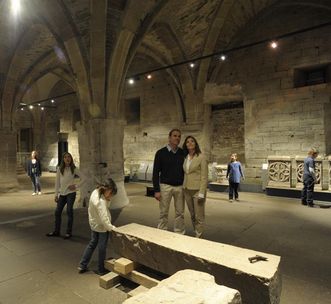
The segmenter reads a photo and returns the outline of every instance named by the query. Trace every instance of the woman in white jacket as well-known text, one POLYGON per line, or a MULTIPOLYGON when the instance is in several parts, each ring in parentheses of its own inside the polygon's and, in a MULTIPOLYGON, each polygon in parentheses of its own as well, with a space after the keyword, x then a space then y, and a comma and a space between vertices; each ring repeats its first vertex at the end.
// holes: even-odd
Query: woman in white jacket
POLYGON ((82 256, 78 269, 80 274, 88 271, 88 265, 95 249, 98 245, 98 272, 101 276, 108 272, 104 267, 104 261, 106 257, 106 252, 109 235, 109 231, 113 230, 115 226, 111 224, 111 215, 109 210, 111 197, 117 194, 117 187, 115 183, 111 178, 106 183, 100 186, 92 192, 89 202, 88 215, 89 213, 89 222, 91 230, 91 239, 82 256))

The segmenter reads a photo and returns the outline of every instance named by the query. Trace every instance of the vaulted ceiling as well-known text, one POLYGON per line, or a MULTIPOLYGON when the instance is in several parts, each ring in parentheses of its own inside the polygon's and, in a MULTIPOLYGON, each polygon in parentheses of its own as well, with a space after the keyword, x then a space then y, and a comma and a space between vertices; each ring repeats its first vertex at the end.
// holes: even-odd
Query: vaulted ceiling
MULTIPOLYGON (((134 30, 135 37, 134 44, 130 45, 128 74, 133 74, 164 65, 208 54, 259 38, 259 29, 272 18, 281 20, 281 15, 290 12, 299 19, 309 15, 310 19, 303 19, 307 27, 330 20, 331 1, 327 0, 179 0, 108 0, 105 48, 107 60, 105 64, 108 66, 118 38, 123 30, 134 30), (130 28, 130 18, 138 21, 138 26, 130 28)), ((88 71, 91 63, 91 11, 96 0, 25 0, 22 14, 15 19, 10 13, 10 0, 0 0, 0 89, 1 103, 5 99, 16 100, 22 98, 25 92, 34 82, 47 73, 53 73, 73 86, 76 75, 72 65, 72 58, 67 54, 66 44, 73 36, 77 41, 83 63, 88 71)), ((200 68, 203 72, 202 81, 206 80, 213 63, 211 59, 200 68)), ((277 32, 277 28, 270 27, 270 35, 281 34, 277 32)))

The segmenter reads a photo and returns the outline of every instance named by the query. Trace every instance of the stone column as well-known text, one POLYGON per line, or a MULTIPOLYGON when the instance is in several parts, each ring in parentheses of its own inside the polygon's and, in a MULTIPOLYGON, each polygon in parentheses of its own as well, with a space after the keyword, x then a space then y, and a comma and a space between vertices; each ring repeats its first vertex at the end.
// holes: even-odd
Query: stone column
POLYGON ((105 181, 106 177, 110 177, 116 182, 118 189, 117 195, 113 198, 112 203, 113 207, 120 208, 128 204, 129 201, 124 188, 124 168, 123 147, 124 129, 125 121, 118 119, 93 119, 77 126, 78 133, 80 160, 80 169, 83 174, 89 178, 86 184, 81 190, 81 196, 85 196, 85 204, 90 193, 94 188, 96 184, 105 181))
POLYGON ((329 175, 330 169, 330 163, 328 159, 323 159, 325 160, 322 160, 321 180, 321 186, 322 190, 327 190, 329 189, 330 179, 330 173, 329 175))
POLYGON ((0 160, 0 192, 9 192, 18 190, 19 187, 17 177, 16 169, 17 165, 16 156, 16 144, 17 136, 16 132, 11 131, 2 129, 0 129, 0 141, 1 139, 0 152, 1 155, 0 160))
POLYGON ((297 163, 295 158, 291 158, 291 170, 290 183, 290 187, 292 188, 296 188, 297 182, 297 163))
POLYGON ((68 152, 68 133, 60 132, 58 132, 58 166, 59 166, 62 160, 62 157, 63 153, 68 152))

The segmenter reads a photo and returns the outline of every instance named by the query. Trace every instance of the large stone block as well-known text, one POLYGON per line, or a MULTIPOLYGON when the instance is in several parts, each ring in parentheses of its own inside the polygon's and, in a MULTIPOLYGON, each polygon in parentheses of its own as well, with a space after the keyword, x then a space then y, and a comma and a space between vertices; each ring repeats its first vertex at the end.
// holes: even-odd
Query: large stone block
POLYGON ((177 303, 186 304, 242 304, 240 294, 237 290, 216 284, 214 277, 206 273, 196 271, 188 269, 186 270, 179 271, 172 276, 162 281, 156 286, 145 292, 140 293, 123 302, 123 304, 179 304, 177 303))
POLYGON ((273 255, 201 239, 199 239, 137 224, 130 224, 118 228, 112 235, 112 240, 115 251, 122 256, 161 272, 171 275, 180 270, 187 269, 193 269, 199 271, 206 272, 214 276, 217 284, 219 284, 236 289, 241 293, 243 303, 257 304, 272 303, 279 303, 281 288, 281 280, 279 270, 280 257, 273 255), (266 257, 268 261, 259 261, 255 263, 250 263, 249 258, 258 255, 266 257))

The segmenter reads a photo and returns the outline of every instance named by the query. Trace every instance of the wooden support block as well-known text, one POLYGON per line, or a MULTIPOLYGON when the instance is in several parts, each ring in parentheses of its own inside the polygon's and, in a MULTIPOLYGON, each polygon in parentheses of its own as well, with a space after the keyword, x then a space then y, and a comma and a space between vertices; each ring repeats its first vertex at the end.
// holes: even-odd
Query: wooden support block
MULTIPOLYGON (((121 276, 134 282, 147 288, 150 288, 156 286, 160 281, 142 273, 136 270, 133 270, 133 271, 127 274, 120 274, 121 276)), ((105 261, 105 268, 116 273, 115 267, 116 259, 113 259, 105 261)))
POLYGON ((132 297, 142 293, 148 291, 149 289, 141 285, 136 288, 128 292, 128 297, 132 297))
POLYGON ((123 258, 123 257, 116 260, 114 265, 114 269, 117 273, 126 275, 135 269, 137 265, 132 261, 126 258, 123 258))
POLYGON ((111 272, 105 275, 101 276, 100 275, 99 282, 99 286, 105 289, 108 289, 116 285, 116 284, 120 283, 121 278, 120 275, 117 274, 113 272, 111 272))

